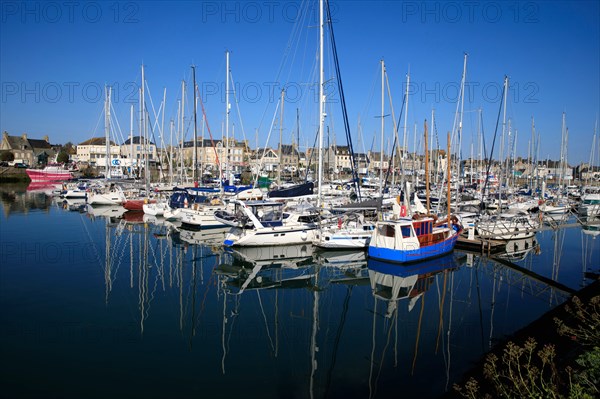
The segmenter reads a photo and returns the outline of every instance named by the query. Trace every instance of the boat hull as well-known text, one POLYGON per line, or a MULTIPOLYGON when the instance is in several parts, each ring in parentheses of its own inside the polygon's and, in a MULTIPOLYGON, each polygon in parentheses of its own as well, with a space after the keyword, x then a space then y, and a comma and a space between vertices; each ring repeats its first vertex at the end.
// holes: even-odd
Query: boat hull
POLYGON ((342 232, 336 233, 330 233, 326 232, 318 235, 312 244, 318 247, 328 249, 364 249, 368 247, 371 239, 372 234, 370 232, 357 234, 347 233, 342 232))
POLYGON ((289 226, 285 226, 268 227, 257 229, 246 229, 234 227, 230 231, 225 238, 224 245, 227 246, 272 246, 298 244, 310 243, 314 240, 316 233, 316 229, 305 225, 289 226))
POLYGON ((451 237, 441 242, 415 249, 404 249, 400 250, 373 246, 369 246, 368 251, 369 258, 375 259, 387 262, 396 263, 409 263, 416 262, 441 256, 449 253, 453 250, 459 235, 454 233, 451 237))
POLYGON ((127 200, 121 205, 126 209, 132 211, 141 211, 145 210, 143 208, 144 204, 151 204, 156 203, 156 200, 141 199, 137 199, 135 200, 127 200))
POLYGON ((71 179, 73 176, 70 172, 65 170, 63 171, 58 170, 56 171, 49 171, 34 169, 26 169, 26 173, 33 182, 48 182, 63 181, 71 179))
POLYGON ((213 229, 229 227, 221 222, 214 218, 215 211, 223 210, 224 206, 204 206, 197 209, 183 208, 180 210, 182 227, 188 229, 213 229))

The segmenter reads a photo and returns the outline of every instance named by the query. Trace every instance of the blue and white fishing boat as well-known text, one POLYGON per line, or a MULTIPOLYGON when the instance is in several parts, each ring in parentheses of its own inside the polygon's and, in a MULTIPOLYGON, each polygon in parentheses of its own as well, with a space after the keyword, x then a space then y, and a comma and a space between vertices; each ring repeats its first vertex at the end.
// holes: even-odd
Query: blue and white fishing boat
POLYGON ((416 262, 444 255, 453 250, 462 228, 458 223, 445 223, 440 226, 435 226, 435 221, 431 216, 415 220, 408 218, 403 218, 396 220, 377 221, 368 249, 369 258, 395 263, 405 263, 416 262))

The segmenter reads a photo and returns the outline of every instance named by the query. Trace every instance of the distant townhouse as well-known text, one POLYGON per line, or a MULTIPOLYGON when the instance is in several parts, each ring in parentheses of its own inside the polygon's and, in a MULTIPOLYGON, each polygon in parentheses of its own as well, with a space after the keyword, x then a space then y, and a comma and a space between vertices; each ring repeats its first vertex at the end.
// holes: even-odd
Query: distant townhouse
POLYGON ((39 165, 43 165, 55 161, 58 151, 58 146, 53 146, 49 143, 49 139, 47 135, 40 139, 34 139, 28 138, 26 132, 20 136, 10 136, 7 131, 3 132, 2 141, 0 145, 0 150, 4 151, 8 151, 13 154, 15 161, 20 161, 32 166, 39 165))
POLYGON ((140 136, 134 136, 127 139, 120 147, 120 155, 125 158, 134 160, 134 165, 144 160, 146 155, 148 156, 148 160, 153 163, 159 161, 158 151, 155 144, 149 140, 147 140, 140 136))
MULTIPOLYGON (((106 137, 95 137, 78 144, 77 147, 76 160, 81 163, 88 164, 91 166, 105 166, 106 162, 106 137)), ((110 154, 110 158, 115 159, 120 158, 121 147, 112 141, 109 141, 110 154)))

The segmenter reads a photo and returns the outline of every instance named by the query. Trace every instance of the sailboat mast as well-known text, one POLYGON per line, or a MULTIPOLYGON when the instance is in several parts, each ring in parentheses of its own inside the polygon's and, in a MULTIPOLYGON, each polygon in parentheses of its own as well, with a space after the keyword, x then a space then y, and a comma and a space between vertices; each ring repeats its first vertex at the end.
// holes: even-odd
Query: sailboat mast
MULTIPOLYGON (((229 75, 230 71, 229 58, 229 51, 226 51, 226 86, 225 90, 226 100, 225 128, 226 138, 226 161, 225 174, 227 175, 229 168, 229 113, 230 109, 229 98, 229 75)), ((230 184, 234 184, 231 181, 230 184)))
MULTIPOLYGON (((405 97, 406 95, 405 105, 403 135, 403 145, 401 157, 404 161, 406 158, 408 134, 407 128, 408 112, 409 93, 410 79, 410 69, 407 74, 406 86, 406 90, 405 97)), ((403 174, 403 180, 404 178, 404 172, 403 174)), ((404 165, 404 162, 401 163, 404 165)))
POLYGON ((282 141, 283 137, 282 133, 283 125, 283 121, 284 99, 284 91, 282 88, 281 93, 281 101, 280 99, 281 105, 280 111, 279 132, 279 139, 278 158, 279 164, 277 180, 277 184, 281 186, 281 180, 282 158, 282 141))
POLYGON ((169 183, 172 187, 173 183, 173 136, 174 122, 171 118, 170 123, 170 137, 169 154, 168 158, 169 164, 169 183))
POLYGON ((193 159, 193 173, 192 180, 195 184, 197 181, 197 165, 198 161, 197 152, 197 110, 196 87, 196 80, 195 67, 196 66, 192 65, 193 79, 193 89, 194 123, 194 128, 193 159))
POLYGON ((106 170, 105 175, 106 179, 110 179, 111 177, 110 162, 111 164, 110 153, 110 106, 111 88, 107 86, 105 88, 105 97, 106 95, 105 104, 105 133, 106 155, 106 160, 105 164, 106 170))
POLYGON ((503 168, 502 168, 504 153, 504 140, 506 131, 506 127, 507 95, 508 90, 509 80, 508 76, 505 76, 504 85, 504 100, 503 117, 502 132, 501 149, 501 153, 499 161, 500 171, 499 197, 499 207, 498 205, 499 212, 501 212, 502 206, 502 196, 503 174, 503 168))
POLYGON ((133 103, 130 108, 130 164, 131 162, 130 169, 130 176, 133 172, 133 167, 134 153, 133 132, 134 109, 133 103))
MULTIPOLYGON (((183 182, 183 175, 185 170, 184 165, 183 155, 183 151, 185 139, 185 125, 184 121, 185 113, 185 82, 186 81, 182 80, 182 88, 181 111, 181 120, 180 127, 181 131, 180 132, 181 141, 180 164, 180 169, 181 179, 183 182)), ((187 183, 187 172, 186 174, 185 179, 187 183)))
POLYGON ((324 119, 324 66, 323 58, 324 36, 324 17, 323 0, 319 0, 319 76, 319 154, 318 177, 318 193, 317 206, 321 208, 321 202, 323 174, 323 141, 324 119))
POLYGON ((458 166, 459 174, 459 178, 460 178, 462 155, 461 157, 462 149, 462 131, 463 123, 464 101, 464 91, 466 79, 466 75, 467 61, 468 54, 466 52, 464 55, 464 59, 463 72, 460 92, 461 96, 461 103, 460 116, 458 128, 458 145, 457 152, 459 165, 458 166))
POLYGON ((381 61, 381 138, 380 161, 380 172, 379 193, 382 198, 383 196, 383 186, 384 182, 383 173, 384 146, 384 88, 385 70, 385 66, 383 58, 381 61))
POLYGON ((140 144, 144 154, 144 177, 146 192, 148 195, 149 191, 149 184, 150 176, 148 156, 148 145, 146 123, 145 97, 145 76, 144 67, 142 63, 141 76, 141 81, 142 85, 141 90, 142 118, 142 129, 144 142, 140 144))

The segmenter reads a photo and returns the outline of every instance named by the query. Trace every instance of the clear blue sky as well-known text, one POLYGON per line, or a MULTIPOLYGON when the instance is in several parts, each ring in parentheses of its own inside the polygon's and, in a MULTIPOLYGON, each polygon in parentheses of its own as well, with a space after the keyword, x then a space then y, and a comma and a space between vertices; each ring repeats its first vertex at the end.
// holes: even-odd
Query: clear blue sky
MULTIPOLYGON (((157 111, 167 88, 165 133, 169 133, 168 120, 176 118, 182 78, 191 86, 191 64, 195 64, 213 138, 221 138, 224 115, 225 50, 231 51, 231 70, 236 84, 240 115, 232 97, 230 119, 236 138, 242 139, 242 126, 252 146, 265 146, 282 84, 288 87, 284 111, 284 143, 290 143, 296 134, 296 108, 300 114, 300 146, 313 144, 317 125, 316 76, 317 24, 316 1, 102 2, 37 2, 1 1, 0 64, 1 95, 0 129, 16 136, 26 132, 31 137, 49 136, 52 143, 78 142, 103 134, 102 107, 102 86, 113 85, 116 116, 125 136, 129 131, 129 107, 132 102, 137 108, 140 67, 143 62, 152 100, 157 111)), ((511 78, 507 115, 517 135, 517 155, 526 157, 531 131, 531 116, 542 139, 540 156, 559 158, 562 115, 565 111, 569 135, 569 160, 573 165, 589 158, 595 122, 600 112, 600 2, 590 1, 508 2, 334 1, 332 7, 335 34, 355 150, 380 149, 380 60, 384 58, 390 80, 394 111, 398 119, 408 68, 412 82, 408 116, 411 151, 415 123, 421 141, 424 119, 430 119, 434 107, 440 146, 446 147, 446 134, 452 127, 465 52, 469 54, 467 69, 468 96, 464 105, 463 157, 468 157, 477 126, 477 109, 482 108, 485 135, 489 150, 499 108, 499 92, 505 74, 511 78), (359 115, 362 127, 361 137, 356 133, 359 115)), ((329 141, 345 144, 338 92, 332 88, 328 106, 329 141)), ((325 50, 326 79, 334 78, 330 48, 325 50)), ((391 116, 386 118, 386 147, 391 139, 391 116)), ((277 146, 280 131, 276 128, 267 145, 277 146)), ((194 130, 187 128, 186 139, 191 139, 194 130)), ((385 114, 391 114, 387 94, 385 114)))

